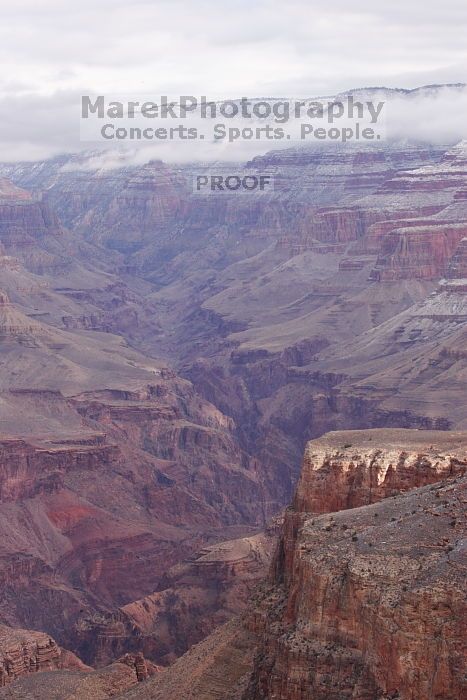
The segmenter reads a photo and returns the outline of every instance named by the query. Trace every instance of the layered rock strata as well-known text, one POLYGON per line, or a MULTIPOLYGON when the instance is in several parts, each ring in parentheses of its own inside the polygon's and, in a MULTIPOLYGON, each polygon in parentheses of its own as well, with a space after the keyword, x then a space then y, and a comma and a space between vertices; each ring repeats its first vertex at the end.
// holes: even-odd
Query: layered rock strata
POLYGON ((292 508, 287 511, 283 535, 272 571, 272 585, 258 602, 251 627, 260 637, 253 675, 242 700, 273 698, 280 700, 368 700, 394 698, 401 700, 459 700, 467 690, 464 684, 463 625, 465 618, 465 515, 467 440, 465 434, 446 435, 420 431, 372 431, 334 434, 309 444, 305 457, 303 472, 292 508))
POLYGON ((84 670, 87 668, 74 654, 59 647, 53 638, 42 632, 18 629, 0 625, 0 686, 5 686, 23 676, 40 672, 62 669, 84 670))

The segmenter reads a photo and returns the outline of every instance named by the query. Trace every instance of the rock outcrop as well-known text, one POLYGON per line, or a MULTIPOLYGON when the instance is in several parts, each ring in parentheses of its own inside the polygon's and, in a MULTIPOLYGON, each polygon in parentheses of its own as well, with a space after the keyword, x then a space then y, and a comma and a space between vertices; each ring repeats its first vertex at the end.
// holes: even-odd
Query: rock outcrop
POLYGON ((443 480, 450 477, 464 474, 467 470, 467 455, 459 457, 466 450, 464 433, 450 433, 442 434, 430 431, 403 431, 395 429, 387 430, 349 431, 330 433, 309 443, 306 449, 299 482, 292 507, 294 511, 320 514, 368 505, 410 489, 443 480))
POLYGON ((45 633, 8 627, 0 624, 0 687, 5 686, 19 678, 31 674, 59 669, 78 670, 86 670, 87 668, 75 655, 68 651, 61 649, 51 637, 45 633))
POLYGON ((149 681, 131 689, 122 695, 121 698, 148 700, 241 700, 253 668, 252 651, 254 647, 255 637, 239 620, 232 620, 214 631, 207 639, 193 647, 187 654, 149 681))
POLYGON ((51 672, 44 672, 34 676, 22 676, 4 688, 0 688, 0 698, 7 700, 60 700, 102 700, 118 697, 127 690, 159 672, 157 667, 149 663, 140 655, 133 655, 127 654, 110 665, 98 670, 93 670, 82 665, 82 668, 62 667, 67 670, 55 670, 51 672))
POLYGON ((461 475, 467 464, 467 438, 465 434, 444 435, 440 433, 371 431, 363 433, 337 433, 308 446, 302 476, 293 506, 286 513, 284 532, 272 571, 272 586, 258 603, 251 627, 260 637, 253 675, 242 700, 257 700, 274 697, 278 700, 363 700, 393 698, 404 700, 457 700, 464 695, 462 642, 465 613, 465 477, 461 475))

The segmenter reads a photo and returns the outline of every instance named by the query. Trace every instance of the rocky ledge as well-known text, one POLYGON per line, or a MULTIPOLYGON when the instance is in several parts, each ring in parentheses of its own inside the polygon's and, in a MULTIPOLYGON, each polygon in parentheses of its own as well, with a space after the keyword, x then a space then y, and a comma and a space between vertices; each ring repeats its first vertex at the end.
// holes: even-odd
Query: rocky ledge
POLYGON ((467 690, 463 680, 465 670, 462 652, 463 624, 466 615, 465 556, 465 477, 457 477, 445 483, 418 489, 373 505, 307 519, 296 542, 293 569, 285 586, 279 580, 259 609, 256 620, 261 641, 250 686, 243 700, 270 698, 277 700, 367 700, 460 700, 467 690))
POLYGON ((308 444, 301 478, 293 506, 286 513, 284 532, 272 569, 272 583, 260 598, 247 625, 260 637, 252 679, 242 700, 345 700, 459 700, 467 690, 463 684, 465 659, 462 654, 463 624, 466 615, 465 540, 467 434, 426 431, 380 430, 333 433, 308 444))
POLYGON ((465 433, 432 431, 389 429, 377 429, 364 431, 335 431, 308 443, 305 452, 301 475, 292 508, 298 512, 326 513, 370 504, 403 491, 439 481, 444 478, 467 472, 465 433))
POLYGON ((88 669, 74 654, 59 647, 53 638, 42 632, 12 628, 4 625, 0 625, 0 686, 4 686, 21 677, 33 673, 63 669, 84 670, 88 669))

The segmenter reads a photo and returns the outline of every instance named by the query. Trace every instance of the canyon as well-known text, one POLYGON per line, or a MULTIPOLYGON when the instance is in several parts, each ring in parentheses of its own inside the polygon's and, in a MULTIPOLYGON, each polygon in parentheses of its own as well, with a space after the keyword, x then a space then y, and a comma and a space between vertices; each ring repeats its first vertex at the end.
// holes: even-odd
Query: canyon
POLYGON ((360 700, 459 698, 465 695, 465 541, 467 445, 466 433, 392 429, 334 432, 308 443, 303 462, 302 473, 292 505, 286 510, 284 525, 267 580, 257 589, 246 613, 218 629, 165 671, 122 697, 186 700, 261 700, 267 698, 302 700, 356 698, 360 700), (348 492, 355 496, 339 503, 329 499, 348 492))
POLYGON ((106 168, 94 154, 66 155, 40 162, 0 165, 0 624, 12 636, 27 631, 28 663, 39 675, 14 671, 0 697, 53 697, 54 682, 64 689, 55 697, 108 697, 128 690, 129 697, 188 698, 187 686, 178 686, 180 673, 200 684, 197 698, 229 698, 224 681, 246 698, 384 698, 399 691, 401 700, 459 698, 458 631, 448 610, 460 616, 461 558, 456 559, 465 455, 467 353, 467 144, 393 143, 381 145, 290 149, 257 156, 244 166, 254 174, 269 173, 276 179, 274 192, 237 197, 192 195, 193 172, 209 172, 209 165, 150 163, 106 168), (440 642, 427 650, 426 669, 420 661, 421 627, 440 642), (439 673, 428 692, 427 673, 440 658, 439 673), (37 659, 43 638, 52 640, 43 665, 37 659), (447 500, 446 512, 438 512, 438 499, 447 500), (389 639, 397 627, 397 644, 389 639))

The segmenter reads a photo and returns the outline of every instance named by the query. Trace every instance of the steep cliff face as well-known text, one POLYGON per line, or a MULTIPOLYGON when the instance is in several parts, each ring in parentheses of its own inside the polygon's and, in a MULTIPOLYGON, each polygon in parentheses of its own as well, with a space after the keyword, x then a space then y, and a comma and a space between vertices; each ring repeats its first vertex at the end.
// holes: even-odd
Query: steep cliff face
POLYGON ((110 614, 82 616, 76 634, 83 649, 100 666, 129 651, 135 650, 143 653, 145 657, 165 666, 172 663, 192 646, 209 635, 213 630, 244 610, 255 587, 266 576, 276 539, 272 534, 262 534, 212 545, 184 562, 171 567, 160 583, 157 591, 127 604, 110 614))
POLYGON ((268 698, 310 700, 366 699, 396 697, 402 700, 459 699, 464 695, 462 645, 465 612, 465 586, 461 532, 465 481, 454 480, 444 486, 427 488, 354 511, 341 511, 330 520, 329 515, 306 521, 299 537, 290 586, 285 593, 276 591, 274 602, 276 613, 267 613, 261 645, 253 682, 245 698, 268 698))
POLYGON ((446 272, 446 268, 458 245, 467 232, 467 224, 442 224, 435 222, 431 227, 415 226, 408 228, 396 229, 386 236, 372 276, 379 281, 416 278, 423 279, 435 279, 446 272))
POLYGON ((87 670, 86 666, 75 656, 71 652, 61 649, 54 640, 45 633, 12 628, 0 624, 0 686, 3 687, 24 676, 35 673, 60 669, 75 670, 87 670))
POLYGON ((396 174, 393 178, 388 180, 374 198, 379 198, 381 203, 394 199, 399 208, 404 201, 408 212, 413 207, 411 216, 401 221, 379 223, 372 226, 367 239, 363 245, 366 250, 377 250, 378 256, 371 278, 380 281, 415 278, 422 279, 436 279, 445 274, 448 264, 467 229, 467 210, 463 194, 467 185, 466 151, 467 146, 464 142, 445 153, 440 163, 396 174), (422 216, 420 207, 424 202, 434 207, 430 217, 422 216))
MULTIPOLYGON (((463 237, 455 251, 455 253, 452 257, 448 268, 446 272, 446 278, 456 280, 465 281, 467 278, 467 237, 463 237)), ((457 284, 462 284, 462 281, 457 284)))
POLYGON ((292 508, 287 511, 283 535, 272 571, 272 586, 260 601, 250 627, 258 633, 260 641, 254 671, 243 700, 274 698, 281 700, 368 700, 393 697, 402 700, 458 700, 466 690, 463 684, 462 629, 465 610, 464 546, 462 537, 465 532, 465 470, 467 466, 467 437, 463 434, 421 433, 406 431, 370 431, 333 434, 307 448, 303 473, 292 508), (375 439, 376 449, 368 448, 375 439))
POLYGON ((111 249, 127 253, 138 249, 149 238, 153 237, 156 229, 167 245, 170 241, 169 234, 170 225, 183 216, 186 198, 184 177, 162 162, 155 161, 136 169, 125 169, 88 171, 84 176, 71 165, 68 171, 62 175, 63 189, 61 188, 60 197, 55 197, 53 189, 49 194, 50 201, 67 224, 79 229, 95 242, 103 243, 111 249))
MULTIPOLYGON (((32 173, 24 164, 3 167, 3 171, 24 186, 47 190, 47 200, 59 214, 66 226, 79 231, 90 241, 103 244, 126 255, 130 270, 159 275, 164 264, 189 250, 200 252, 207 247, 213 259, 221 254, 218 245, 223 244, 223 261, 240 259, 242 255, 259 251, 280 240, 282 245, 303 248, 313 247, 317 241, 331 245, 347 243, 362 236, 368 223, 386 218, 381 207, 348 207, 355 201, 374 192, 401 169, 438 163, 443 154, 443 148, 396 145, 388 148, 362 148, 300 149, 270 153, 252 160, 247 166, 251 171, 270 172, 277 175, 276 196, 228 197, 201 197, 192 195, 192 173, 204 172, 204 166, 175 168, 156 161, 137 167, 100 169, 99 158, 70 157, 67 162, 60 158, 44 163, 32 173), (344 206, 336 208, 343 199, 344 206)), ((217 164, 218 169, 229 171, 229 167, 217 164)))
POLYGON ((118 448, 114 445, 105 444, 103 434, 94 437, 90 436, 82 444, 64 445, 46 448, 37 448, 21 439, 5 439, 0 441, 0 498, 3 503, 14 502, 44 493, 52 493, 64 486, 64 478, 69 474, 82 470, 93 472, 100 468, 111 468, 116 466, 118 459, 118 448))
POLYGON ((7 253, 18 258, 35 272, 42 274, 46 271, 52 274, 70 267, 71 263, 66 261, 63 249, 60 254, 60 248, 66 247, 64 233, 55 214, 42 199, 41 194, 34 195, 13 185, 3 178, 0 182, 0 242, 7 253))
MULTIPOLYGON (((208 399, 235 419, 244 448, 270 462, 265 479, 278 484, 277 499, 279 507, 290 498, 296 476, 294 469, 307 439, 331 429, 387 425, 457 427, 460 413, 441 398, 453 389, 446 376, 437 377, 428 401, 423 401, 415 371, 425 374, 425 363, 432 363, 430 341, 459 330, 450 319, 425 332, 425 321, 407 321, 405 314, 429 295, 448 270, 466 226, 465 191, 465 146, 449 149, 393 144, 378 148, 293 149, 256 158, 247 166, 253 170, 272 170, 278 177, 278 190, 272 197, 247 199, 191 196, 192 165, 175 169, 157 161, 138 167, 103 170, 90 160, 85 171, 75 157, 50 160, 31 171, 24 163, 6 169, 18 184, 47 188, 47 198, 79 240, 105 245, 110 263, 131 282, 131 292, 126 288, 99 289, 98 283, 61 289, 73 307, 53 319, 69 328, 117 329, 151 353, 160 352, 171 359, 208 399), (298 349, 305 344, 316 350, 305 357, 298 349), (370 376, 364 391, 354 385, 370 376), (287 443, 288 458, 281 455, 281 444, 287 443), (290 423, 298 436, 290 436, 290 423)), ((276 507, 270 486, 264 502, 271 501, 269 515, 276 507)))
POLYGON ((394 429, 389 430, 350 431, 330 433, 307 444, 300 478, 292 507, 296 512, 325 513, 367 505, 415 487, 419 487, 464 473, 467 469, 466 459, 459 456, 465 447, 463 434, 448 433, 444 436, 432 431, 402 431, 394 429), (441 438, 443 449, 438 446, 441 438))

